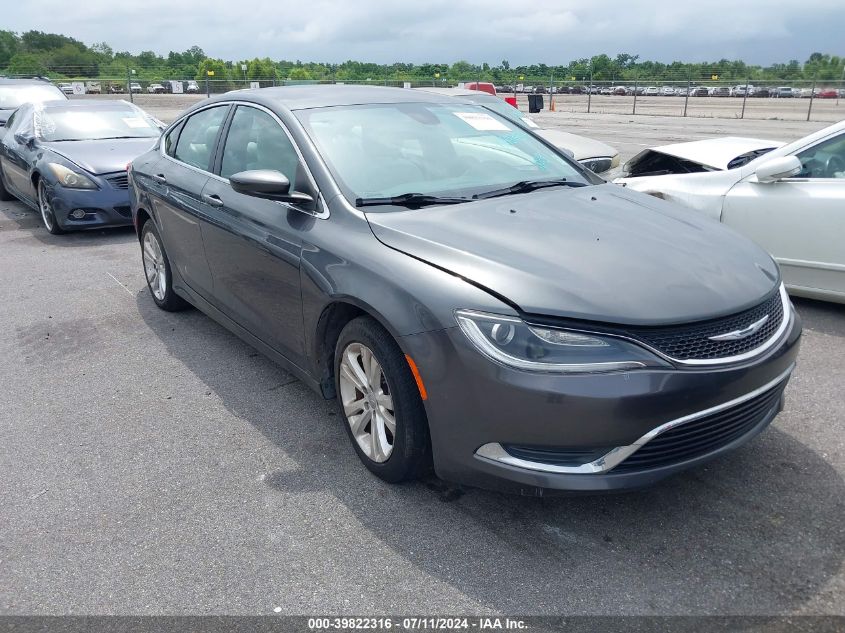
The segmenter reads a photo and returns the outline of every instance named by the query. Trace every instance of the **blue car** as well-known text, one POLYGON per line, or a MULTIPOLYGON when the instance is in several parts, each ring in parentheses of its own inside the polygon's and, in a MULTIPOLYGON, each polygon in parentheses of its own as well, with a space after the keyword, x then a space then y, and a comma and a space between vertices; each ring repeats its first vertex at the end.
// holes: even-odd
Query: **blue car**
POLYGON ((132 221, 130 208, 126 167, 128 163, 154 146, 161 132, 162 124, 139 108, 125 101, 103 100, 48 101, 42 104, 24 104, 13 113, 0 133, 0 200, 19 199, 40 212, 45 227, 52 235, 74 230, 130 225, 132 221))

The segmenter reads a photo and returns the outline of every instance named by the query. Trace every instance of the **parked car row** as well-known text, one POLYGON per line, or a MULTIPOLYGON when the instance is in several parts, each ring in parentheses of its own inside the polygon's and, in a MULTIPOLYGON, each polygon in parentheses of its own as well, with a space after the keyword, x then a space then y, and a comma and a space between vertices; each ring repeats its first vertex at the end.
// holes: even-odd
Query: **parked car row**
POLYGON ((783 394, 796 363, 802 324, 785 291, 828 288, 827 298, 845 301, 842 254, 826 203, 809 210, 808 197, 841 207, 845 172, 845 122, 783 148, 765 140, 729 139, 696 148, 667 146, 643 152, 627 164, 623 185, 608 183, 573 158, 565 145, 496 97, 478 91, 315 85, 246 90, 214 96, 185 111, 160 133, 157 121, 125 101, 65 100, 20 105, 0 134, 0 195, 13 194, 37 209, 50 232, 130 221, 138 233, 140 258, 151 299, 163 311, 197 307, 294 374, 323 397, 335 400, 351 446, 367 469, 389 483, 416 478, 430 472, 457 483, 542 495, 545 489, 603 491, 644 486, 740 447, 765 429, 784 406, 783 394), (767 215, 794 219, 777 239, 800 241, 807 249, 782 252, 781 263, 811 272, 782 274, 771 255, 726 224, 751 233, 755 223, 747 205, 757 199, 767 215), (717 197, 722 223, 675 202, 711 209, 717 197), (813 235, 813 212, 827 219, 813 235))
MULTIPOLYGON (((174 90, 172 82, 170 80, 161 82, 152 82, 147 85, 146 92, 150 94, 157 94, 170 93, 174 90)), ((126 93, 126 82, 120 82, 112 81, 106 83, 106 92, 110 94, 122 94, 126 93)), ((102 94, 103 90, 101 81, 86 81, 82 83, 86 94, 102 94)), ((200 92, 200 88, 198 82, 194 80, 176 82, 182 84, 182 89, 184 93, 195 94, 200 92)), ((61 82, 56 85, 62 92, 68 95, 74 94, 74 87, 72 82, 61 82)), ((142 93, 144 90, 140 82, 130 82, 129 84, 131 93, 142 93)))
POLYGON ((497 86, 497 91, 505 93, 520 93, 585 94, 627 96, 637 95, 646 96, 685 96, 704 97, 708 96, 719 97, 744 97, 747 89, 747 96, 757 98, 767 97, 780 98, 808 98, 813 95, 817 98, 845 98, 845 88, 835 88, 817 87, 814 92, 813 88, 772 87, 745 85, 732 86, 672 86, 668 85, 658 86, 639 85, 583 86, 524 86, 522 90, 514 90, 513 86, 497 86))

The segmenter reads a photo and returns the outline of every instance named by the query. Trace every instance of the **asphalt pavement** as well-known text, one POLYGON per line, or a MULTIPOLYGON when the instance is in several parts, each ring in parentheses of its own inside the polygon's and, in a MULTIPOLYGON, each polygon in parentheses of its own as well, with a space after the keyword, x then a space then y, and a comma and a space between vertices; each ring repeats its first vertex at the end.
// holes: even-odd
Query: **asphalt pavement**
MULTIPOLYGON (((354 455, 333 402, 327 402, 197 310, 169 315, 155 308, 144 281, 137 238, 131 228, 51 236, 35 212, 16 202, 0 204, 0 593, 0 614, 483 614, 845 614, 845 369, 845 306, 796 300, 806 330, 798 366, 787 392, 786 408, 769 430, 733 454, 641 492, 599 497, 523 498, 452 486, 434 479, 395 487, 373 478, 354 455)), ((590 117, 590 126, 599 131, 603 119, 590 117)))

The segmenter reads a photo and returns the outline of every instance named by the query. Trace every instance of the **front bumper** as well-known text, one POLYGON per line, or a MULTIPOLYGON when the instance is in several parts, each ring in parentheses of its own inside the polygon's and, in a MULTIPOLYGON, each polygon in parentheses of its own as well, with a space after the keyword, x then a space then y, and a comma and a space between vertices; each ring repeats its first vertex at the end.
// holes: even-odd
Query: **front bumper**
POLYGON ((96 190, 69 189, 57 185, 53 185, 47 189, 57 223, 63 230, 80 230, 107 227, 130 226, 132 221, 128 189, 119 189, 106 186, 96 190), (70 215, 76 210, 85 211, 85 216, 78 219, 70 215))
POLYGON ((781 340, 763 355, 745 363, 724 367, 637 370, 605 374, 560 375, 528 373, 496 364, 480 354, 457 328, 403 337, 403 348, 416 362, 429 395, 426 404, 436 473, 443 479, 468 485, 540 496, 551 491, 604 491, 636 488, 652 484, 669 475, 717 457, 749 441, 772 421, 782 406, 782 393, 797 358, 801 332, 800 318, 793 310, 790 323, 781 340), (560 471, 539 462, 527 465, 517 460, 498 459, 490 446, 562 447, 600 456, 641 443, 645 437, 667 423, 698 419, 710 411, 744 399, 768 387, 778 388, 752 423, 711 450, 671 463, 632 469, 624 460, 583 472, 560 471))

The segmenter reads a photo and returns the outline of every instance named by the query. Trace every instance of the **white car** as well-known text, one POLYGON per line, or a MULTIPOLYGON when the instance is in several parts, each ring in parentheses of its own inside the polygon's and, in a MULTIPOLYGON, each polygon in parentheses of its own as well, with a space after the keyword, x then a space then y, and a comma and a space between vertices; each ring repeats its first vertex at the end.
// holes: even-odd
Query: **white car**
POLYGON ((644 150, 625 164, 622 177, 613 181, 627 187, 687 206, 731 227, 753 239, 770 252, 779 264, 788 290, 795 295, 845 303, 845 248, 842 237, 845 233, 845 120, 789 144, 746 138, 723 138, 670 145, 644 150))
POLYGON ((618 166, 620 161, 618 150, 600 141, 560 130, 544 128, 522 112, 500 98, 485 92, 455 88, 420 87, 415 90, 461 98, 482 106, 532 131, 553 145, 562 150, 586 167, 597 173, 602 173, 618 166))
POLYGON ((650 86, 645 89, 644 95, 647 96, 659 96, 661 93, 660 88, 655 86, 650 86))
POLYGON ((660 90, 660 95, 663 96, 675 96, 676 92, 674 88, 670 86, 663 86, 660 90))

